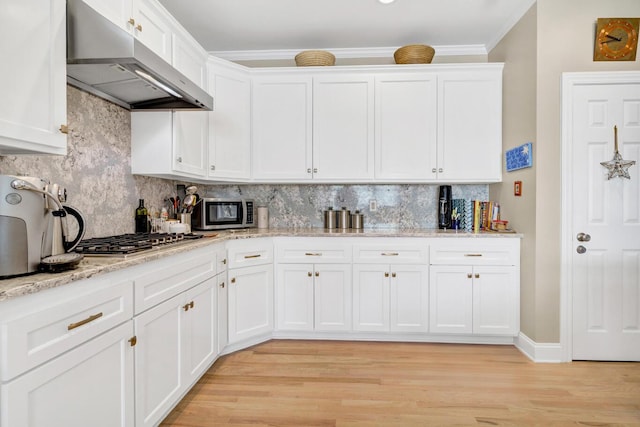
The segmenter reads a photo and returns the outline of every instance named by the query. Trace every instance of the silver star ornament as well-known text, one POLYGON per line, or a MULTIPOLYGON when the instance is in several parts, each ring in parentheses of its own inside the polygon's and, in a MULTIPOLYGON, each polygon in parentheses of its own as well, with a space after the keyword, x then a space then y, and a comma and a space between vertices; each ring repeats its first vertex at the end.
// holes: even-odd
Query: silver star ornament
POLYGON ((618 149, 617 126, 614 126, 614 156, 612 160, 599 163, 603 166, 608 169, 608 180, 617 177, 625 178, 630 180, 630 176, 628 170, 631 166, 636 164, 636 160, 624 160, 620 154, 618 149))

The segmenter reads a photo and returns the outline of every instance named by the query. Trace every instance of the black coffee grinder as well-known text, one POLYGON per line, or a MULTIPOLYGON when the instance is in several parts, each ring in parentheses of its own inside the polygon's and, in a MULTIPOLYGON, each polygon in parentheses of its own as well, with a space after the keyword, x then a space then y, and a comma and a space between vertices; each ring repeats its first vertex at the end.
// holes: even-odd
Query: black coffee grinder
POLYGON ((439 187, 438 212, 438 229, 450 229, 452 226, 452 221, 451 217, 452 213, 452 191, 450 185, 443 185, 439 187))

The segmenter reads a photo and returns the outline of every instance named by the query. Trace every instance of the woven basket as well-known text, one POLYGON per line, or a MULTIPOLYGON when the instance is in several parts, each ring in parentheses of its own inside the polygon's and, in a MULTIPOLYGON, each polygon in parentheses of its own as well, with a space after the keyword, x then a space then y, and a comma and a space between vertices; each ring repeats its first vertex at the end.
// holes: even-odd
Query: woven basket
POLYGON ((435 49, 433 47, 426 45, 408 45, 397 49, 394 53, 394 57, 396 64, 426 64, 431 63, 435 53, 435 49))
POLYGON ((301 52, 295 56, 295 61, 297 66, 333 66, 335 63, 335 56, 329 52, 320 50, 308 50, 301 52))

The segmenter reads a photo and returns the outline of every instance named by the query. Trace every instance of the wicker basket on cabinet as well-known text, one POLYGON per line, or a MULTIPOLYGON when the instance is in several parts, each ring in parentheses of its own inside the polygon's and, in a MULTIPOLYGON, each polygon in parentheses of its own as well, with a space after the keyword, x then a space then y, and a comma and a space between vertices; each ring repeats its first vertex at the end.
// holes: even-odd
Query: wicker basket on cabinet
POLYGON ((426 45, 408 45, 397 49, 394 53, 394 57, 396 64, 427 64, 431 62, 435 54, 435 50, 433 47, 426 45))
POLYGON ((326 51, 320 50, 309 50, 301 52, 295 56, 295 61, 297 66, 333 66, 335 63, 335 56, 331 53, 326 51))

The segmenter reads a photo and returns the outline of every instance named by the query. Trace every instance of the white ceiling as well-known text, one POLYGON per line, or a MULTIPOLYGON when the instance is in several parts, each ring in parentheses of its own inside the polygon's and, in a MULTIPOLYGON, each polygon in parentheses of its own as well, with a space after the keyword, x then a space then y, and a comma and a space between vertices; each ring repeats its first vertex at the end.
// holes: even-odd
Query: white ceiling
POLYGON ((376 0, 159 0, 198 41, 206 50, 223 56, 250 57, 252 52, 314 49, 341 50, 364 50, 378 48, 395 48, 408 44, 428 44, 436 47, 436 54, 483 53, 489 52, 533 4, 536 0, 398 0, 385 6, 376 0))

